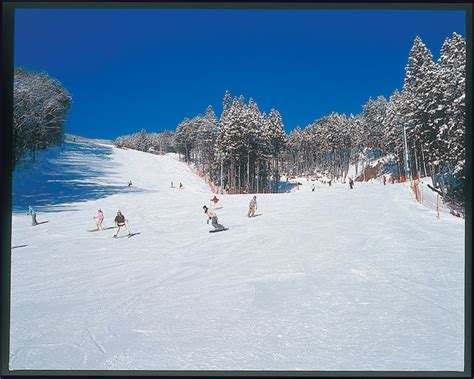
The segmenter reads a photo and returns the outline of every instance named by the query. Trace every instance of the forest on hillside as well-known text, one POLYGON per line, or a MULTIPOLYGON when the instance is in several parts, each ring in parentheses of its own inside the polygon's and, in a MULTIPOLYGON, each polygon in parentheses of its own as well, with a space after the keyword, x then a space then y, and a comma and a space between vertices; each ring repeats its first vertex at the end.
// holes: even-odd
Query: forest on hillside
POLYGON ((334 179, 345 180, 350 165, 375 157, 389 156, 397 169, 397 174, 402 177, 430 176, 447 193, 462 201, 465 176, 465 127, 466 113, 465 96, 466 74, 466 41, 461 35, 454 33, 450 38, 446 38, 441 48, 439 59, 435 62, 432 54, 420 38, 416 36, 408 57, 402 89, 395 89, 388 100, 383 96, 371 98, 362 107, 361 114, 348 115, 335 112, 316 120, 303 128, 297 127, 287 134, 282 117, 278 110, 273 109, 267 114, 260 110, 255 100, 251 98, 247 101, 243 96, 233 97, 228 90, 224 94, 222 111, 219 117, 209 105, 204 114, 184 119, 173 132, 155 133, 150 134, 143 130, 135 134, 117 138, 114 145, 145 151, 151 148, 181 153, 186 161, 192 163, 217 186, 228 189, 233 193, 254 192, 276 192, 281 175, 297 176, 320 172, 334 179))
POLYGON ((60 145, 63 141, 65 120, 72 101, 72 97, 59 81, 51 77, 45 72, 38 73, 22 68, 16 68, 14 72, 13 115, 13 168, 21 162, 25 163, 34 162, 36 153, 50 147, 60 145))

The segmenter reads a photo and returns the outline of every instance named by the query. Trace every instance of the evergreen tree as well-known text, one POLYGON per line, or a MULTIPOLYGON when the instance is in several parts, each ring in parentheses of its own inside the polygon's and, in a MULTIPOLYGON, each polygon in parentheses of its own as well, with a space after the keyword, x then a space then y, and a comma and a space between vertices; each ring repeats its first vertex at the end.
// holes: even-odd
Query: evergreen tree
MULTIPOLYGON (((271 164, 271 169, 274 182, 278 183, 280 179, 279 166, 279 156, 284 146, 286 139, 284 128, 280 113, 276 109, 271 109, 270 113, 264 122, 264 127, 262 133, 263 139, 267 145, 272 157, 271 164)), ((272 190, 276 190, 274 187, 272 190)))
POLYGON ((449 162, 454 166, 453 173, 464 179, 465 151, 465 126, 466 112, 465 97, 466 75, 466 40, 460 35, 454 32, 451 39, 446 39, 441 49, 441 53, 439 61, 440 67, 440 84, 442 96, 440 107, 443 111, 442 118, 437 139, 445 142, 444 149, 439 152, 439 159, 445 162, 449 162))
POLYGON ((364 131, 365 147, 374 151, 377 155, 381 155, 383 151, 384 127, 384 120, 386 116, 387 106, 387 100, 382 96, 380 96, 374 100, 370 99, 363 107, 363 111, 362 115, 364 119, 364 131))
POLYGON ((415 173, 420 170, 420 166, 419 162, 422 155, 426 157, 426 160, 431 164, 433 176, 436 168, 434 156, 436 148, 435 143, 435 136, 437 132, 434 126, 432 109, 438 99, 432 97, 432 89, 435 85, 437 80, 437 66, 433 61, 433 55, 417 35, 409 54, 408 63, 405 69, 406 75, 404 80, 403 93, 404 102, 403 107, 404 118, 406 122, 407 132, 408 147, 412 154, 411 158, 415 173))

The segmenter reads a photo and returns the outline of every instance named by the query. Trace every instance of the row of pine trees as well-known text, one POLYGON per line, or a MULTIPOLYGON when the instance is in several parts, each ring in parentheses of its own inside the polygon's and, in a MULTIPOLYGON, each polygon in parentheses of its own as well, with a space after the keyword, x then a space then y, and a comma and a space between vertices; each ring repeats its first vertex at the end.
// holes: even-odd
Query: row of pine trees
MULTIPOLYGON (((349 115, 334 113, 316 120, 302 129, 298 127, 286 134, 281 114, 274 108, 268 114, 260 111, 256 102, 251 98, 246 102, 243 96, 233 98, 228 90, 224 95, 222 112, 219 119, 210 105, 204 114, 185 119, 178 125, 174 134, 167 131, 166 143, 183 156, 185 160, 194 164, 216 185, 232 193, 255 192, 277 192, 281 175, 304 175, 316 172, 322 172, 334 179, 345 179, 350 166, 371 157, 391 156, 400 176, 430 176, 445 190, 462 200, 462 191, 465 174, 465 120, 466 40, 460 35, 455 33, 445 40, 442 46, 439 59, 435 62, 432 53, 418 36, 409 53, 402 90, 395 89, 388 101, 383 95, 367 101, 359 115, 349 115)), ((150 146, 158 146, 146 131, 130 136, 124 136, 117 139, 116 144, 145 151, 150 146)), ((161 133, 154 133, 156 139, 161 133)))

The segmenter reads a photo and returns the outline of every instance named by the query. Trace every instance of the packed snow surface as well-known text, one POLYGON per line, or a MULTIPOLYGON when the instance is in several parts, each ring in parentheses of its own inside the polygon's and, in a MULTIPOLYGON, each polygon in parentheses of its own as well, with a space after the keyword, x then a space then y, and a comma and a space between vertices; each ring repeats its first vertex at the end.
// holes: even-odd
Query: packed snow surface
POLYGON ((87 181, 87 170, 94 170, 91 187, 95 196, 74 193, 74 201, 37 208, 39 225, 33 227, 25 209, 12 215, 10 369, 113 370, 421 370, 463 371, 464 347, 464 220, 447 215, 437 219, 434 211, 416 204, 406 186, 356 182, 352 191, 347 184, 335 183, 330 187, 316 181, 316 190, 311 192, 312 182, 306 182, 292 193, 257 195, 257 218, 246 217, 251 195, 219 195, 221 208, 216 210, 220 222, 231 230, 212 234, 202 208, 213 197, 208 186, 182 163, 170 157, 100 146, 109 150, 107 160, 99 160, 88 144, 76 144, 73 153, 53 162, 60 174, 62 165, 77 162, 82 184, 87 181), (115 229, 87 232, 96 226, 93 217, 100 207, 105 213, 105 225, 110 227, 119 208, 128 220, 135 237, 112 238, 115 229), (184 189, 171 188, 171 180, 176 188, 182 181, 184 189), (108 185, 114 191, 99 190, 108 185))

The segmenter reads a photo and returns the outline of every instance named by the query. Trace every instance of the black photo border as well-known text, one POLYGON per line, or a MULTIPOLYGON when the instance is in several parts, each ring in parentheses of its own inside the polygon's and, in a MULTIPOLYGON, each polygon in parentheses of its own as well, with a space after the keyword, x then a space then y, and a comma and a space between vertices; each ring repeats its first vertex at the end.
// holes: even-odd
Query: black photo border
POLYGON ((2 249, 0 275, 1 279, 1 347, 0 373, 1 377, 38 377, 145 376, 168 377, 180 376, 197 377, 371 377, 472 377, 472 201, 472 31, 472 2, 463 0, 439 1, 414 1, 401 0, 395 2, 383 1, 372 2, 368 1, 362 2, 303 0, 291 1, 247 1, 243 0, 230 2, 218 1, 163 1, 159 0, 135 2, 131 0, 123 1, 100 2, 82 1, 66 2, 58 1, 40 2, 15 0, 2 2, 2 61, 0 111, 2 121, 0 142, 2 203, 2 249), (466 208, 465 231, 465 322, 464 371, 294 371, 258 371, 244 370, 240 371, 140 370, 9 370, 10 320, 11 221, 12 191, 12 128, 14 52, 14 32, 15 10, 24 8, 49 9, 99 9, 163 9, 168 8, 183 9, 286 9, 377 10, 464 10, 466 15, 467 68, 466 79, 466 159, 465 204, 466 208))

